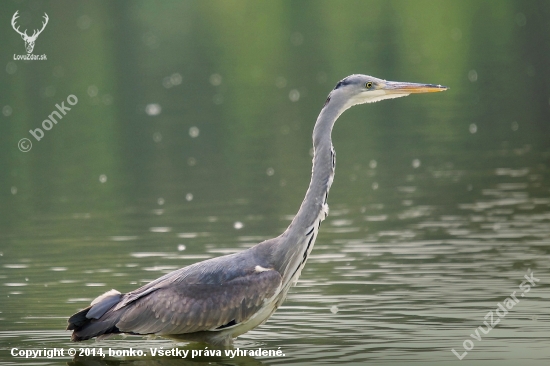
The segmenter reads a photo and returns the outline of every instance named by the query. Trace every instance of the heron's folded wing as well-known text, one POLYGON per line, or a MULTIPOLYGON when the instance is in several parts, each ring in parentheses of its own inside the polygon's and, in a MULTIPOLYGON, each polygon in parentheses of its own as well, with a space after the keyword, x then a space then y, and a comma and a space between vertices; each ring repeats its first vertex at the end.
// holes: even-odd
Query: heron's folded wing
POLYGON ((116 325, 120 331, 141 334, 181 334, 214 329, 227 325, 238 324, 248 319, 265 305, 265 301, 271 298, 280 290, 281 280, 280 274, 275 269, 259 272, 255 272, 233 279, 222 284, 195 284, 173 283, 168 286, 158 289, 136 300, 122 309, 123 313, 116 325))

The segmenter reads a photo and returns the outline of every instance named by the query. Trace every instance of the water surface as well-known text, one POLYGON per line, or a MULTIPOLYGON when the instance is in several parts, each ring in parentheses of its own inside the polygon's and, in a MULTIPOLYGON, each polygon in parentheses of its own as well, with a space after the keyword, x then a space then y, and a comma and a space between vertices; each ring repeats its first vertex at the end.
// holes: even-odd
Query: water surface
MULTIPOLYGON (((548 61, 548 6, 544 3, 469 1, 412 5, 406 1, 345 3, 272 1, 265 10, 252 2, 190 2, 169 3, 96 1, 70 6, 64 2, 5 5, 4 25, 18 8, 29 25, 47 11, 51 23, 38 40, 35 52, 48 54, 48 63, 7 61, 0 78, 0 191, 0 364, 6 364, 221 364, 453 364, 545 364, 550 358, 549 256, 550 252, 550 102, 548 61), (65 319, 111 287, 126 293, 170 271, 209 258, 236 252, 279 234, 288 226, 305 193, 311 172, 311 132, 318 112, 335 82, 353 72, 397 80, 439 83, 452 87, 445 93, 415 96, 356 107, 342 115, 332 134, 337 155, 336 175, 329 199, 330 211, 299 282, 281 308, 264 325, 236 339, 235 348, 282 350, 285 357, 194 358, 140 357, 21 359, 10 356, 11 349, 73 348, 65 319), (79 103, 26 154, 17 149, 17 144, 72 93, 79 103), (483 321, 514 293, 519 301, 486 335, 483 321), (528 293, 518 288, 529 272, 538 280, 528 293)), ((159 348, 204 349, 204 345, 176 343, 160 338, 116 337, 100 343, 86 342, 83 347, 125 350, 159 348)), ((5 56, 24 51, 20 37, 13 31, 0 39, 5 56)))

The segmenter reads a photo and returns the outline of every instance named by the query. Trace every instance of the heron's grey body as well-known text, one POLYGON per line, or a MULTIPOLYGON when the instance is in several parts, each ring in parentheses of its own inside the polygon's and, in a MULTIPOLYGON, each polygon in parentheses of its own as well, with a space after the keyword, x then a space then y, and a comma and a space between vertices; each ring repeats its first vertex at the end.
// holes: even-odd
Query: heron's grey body
POLYGON ((265 322, 284 300, 290 287, 297 281, 315 242, 320 225, 328 214, 327 197, 334 177, 335 155, 331 140, 331 132, 337 118, 350 106, 416 93, 447 90, 445 87, 428 84, 419 84, 390 82, 365 75, 352 75, 339 82, 328 98, 316 122, 313 133, 314 156, 311 182, 298 213, 284 233, 241 252, 200 262, 169 273, 138 289, 125 294, 112 290, 94 300, 91 305, 71 317, 67 329, 73 330, 72 341, 80 341, 96 337, 100 338, 119 333, 146 335, 159 335, 188 341, 201 341, 224 346, 230 345, 233 339, 265 322))

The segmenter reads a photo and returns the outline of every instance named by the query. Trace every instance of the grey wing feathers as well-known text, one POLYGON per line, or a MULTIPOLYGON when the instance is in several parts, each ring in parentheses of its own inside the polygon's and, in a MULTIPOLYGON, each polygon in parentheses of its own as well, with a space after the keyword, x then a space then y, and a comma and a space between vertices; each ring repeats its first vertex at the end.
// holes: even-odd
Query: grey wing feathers
POLYGON ((68 330, 78 330, 90 322, 90 319, 99 319, 116 304, 119 302, 123 295, 119 292, 115 290, 111 290, 95 299, 90 306, 80 311, 72 316, 68 319, 68 330))
POLYGON ((246 276, 255 265, 251 264, 256 262, 261 263, 261 260, 256 260, 255 255, 261 248, 262 244, 267 244, 270 240, 248 250, 241 252, 211 259, 201 262, 196 263, 169 273, 131 292, 127 293, 121 301, 115 306, 113 310, 118 310, 143 297, 162 288, 166 288, 185 283, 190 284, 218 284, 225 283, 239 277, 246 276))
POLYGON ((277 271, 270 270, 261 272, 254 272, 233 279, 222 284, 187 284, 175 282, 151 291, 120 309, 122 313, 116 325, 121 332, 141 334, 181 334, 214 329, 230 324, 238 324, 248 319, 264 305, 264 301, 270 298, 278 292, 281 284, 281 276, 277 271))

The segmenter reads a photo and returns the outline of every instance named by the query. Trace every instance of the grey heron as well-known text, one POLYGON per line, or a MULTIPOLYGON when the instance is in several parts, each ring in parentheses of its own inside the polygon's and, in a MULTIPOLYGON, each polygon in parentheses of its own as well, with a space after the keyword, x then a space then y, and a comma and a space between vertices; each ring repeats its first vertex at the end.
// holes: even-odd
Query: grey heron
POLYGON ((327 198, 334 177, 335 153, 331 139, 331 133, 336 120, 346 109, 358 104, 368 103, 420 93, 444 91, 448 88, 441 85, 393 82, 365 75, 352 75, 341 80, 329 94, 313 128, 313 166, 310 184, 299 210, 286 230, 278 237, 264 241, 244 251, 199 262, 169 273, 133 291, 123 294, 115 290, 111 290, 93 300, 91 305, 70 317, 67 329, 73 331, 71 341, 81 341, 96 337, 101 339, 114 334, 157 335, 180 340, 204 342, 220 346, 230 346, 236 337, 266 322, 285 299, 290 287, 297 282, 315 242, 321 223, 328 214, 327 198))

